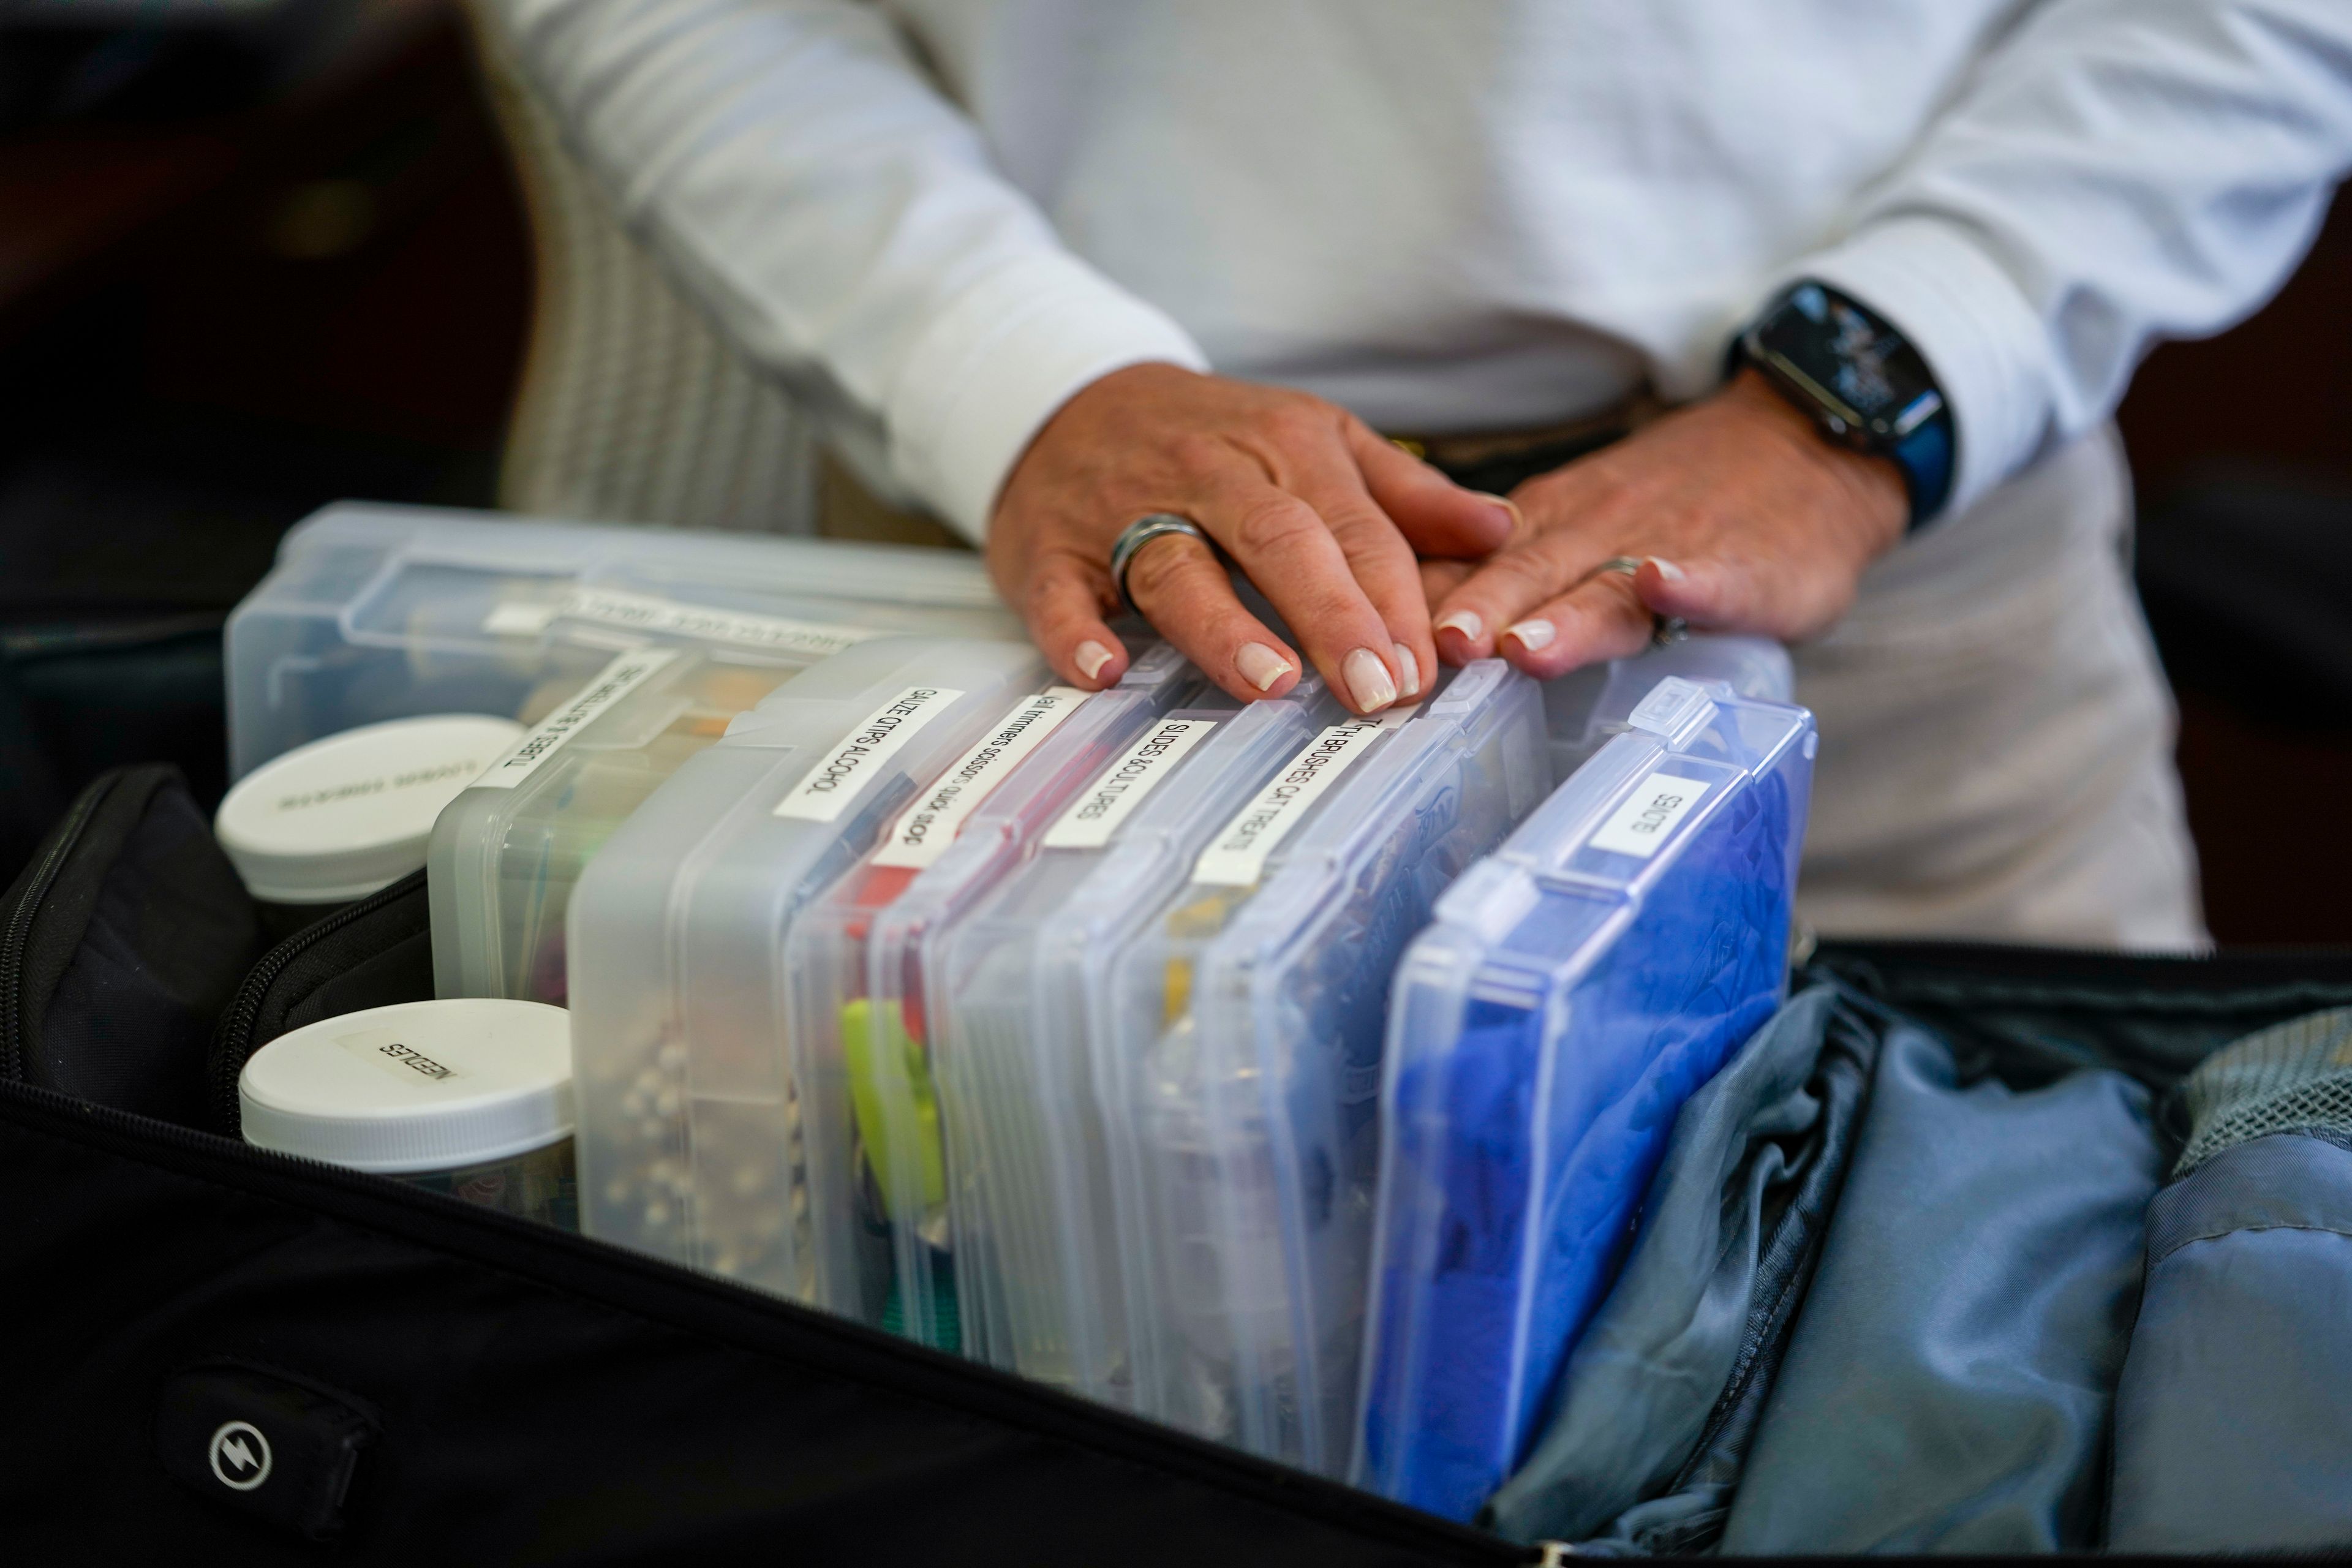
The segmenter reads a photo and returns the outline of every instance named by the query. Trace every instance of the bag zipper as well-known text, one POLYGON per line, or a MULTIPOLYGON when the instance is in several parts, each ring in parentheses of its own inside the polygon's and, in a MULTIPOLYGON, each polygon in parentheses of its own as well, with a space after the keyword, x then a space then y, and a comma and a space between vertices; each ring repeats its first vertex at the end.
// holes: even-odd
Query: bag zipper
POLYGON ((7 930, 0 935, 0 1079, 22 1082, 25 1076, 23 996, 25 956, 35 920, 63 868, 99 809, 112 795, 123 775, 109 773, 78 800, 62 823, 58 837, 9 916, 7 930))
POLYGON ((263 955, 247 975, 215 1030, 213 1052, 214 1082, 212 1086, 217 1125, 226 1131, 238 1128, 242 1118, 237 1082, 244 1064, 251 1053, 250 1037, 268 992, 279 976, 294 963, 320 942, 397 900, 410 895, 426 875, 421 868, 290 935, 263 955))
POLYGON ((1917 939, 1823 939, 1805 965, 1794 966, 1799 978, 1806 968, 1824 968, 1858 985, 1857 964, 1874 973, 1881 959, 1943 965, 1981 981, 1983 970, 1997 969, 2001 984, 2021 992, 2053 986, 2068 991, 2110 984, 2122 978, 2208 989, 2220 985, 2279 983, 2283 978, 2312 981, 2315 971, 2323 973, 2318 984, 2352 984, 2352 949, 2326 945, 2257 947, 2196 952, 2149 952, 2114 948, 1917 939), (2273 966, 2291 959, 2299 966, 2296 975, 2284 977, 2269 972, 2273 966))
MULTIPOLYGON (((1793 1331, 1790 1317, 1810 1289, 1822 1244, 1853 1163, 1853 1148, 1850 1144, 1811 1227, 1798 1243, 1798 1255, 1780 1277, 1769 1304, 1759 1298, 1750 1307, 1730 1374, 1704 1423, 1698 1439, 1667 1489, 1670 1494, 1693 1485, 1699 1468, 1739 1413, 1769 1351, 1776 1345, 1784 1353, 1788 1334, 1793 1331)), ((1853 1114, 1856 1130, 1869 1113, 1876 1064, 1875 1050, 1863 1057, 1859 1100, 1853 1114)), ((1851 1026, 1852 999, 1842 996, 1831 1017, 1821 1048, 1824 1055, 1831 1047, 1830 1034, 1851 1026)), ((1762 1238, 1757 1259, 1759 1282, 1784 1232, 1777 1226, 1770 1237, 1762 1238)), ((1777 1378, 1779 1356, 1775 1353, 1769 1371, 1777 1378)), ((1782 1218, 1784 1226, 1795 1214, 1794 1204, 1782 1218)))

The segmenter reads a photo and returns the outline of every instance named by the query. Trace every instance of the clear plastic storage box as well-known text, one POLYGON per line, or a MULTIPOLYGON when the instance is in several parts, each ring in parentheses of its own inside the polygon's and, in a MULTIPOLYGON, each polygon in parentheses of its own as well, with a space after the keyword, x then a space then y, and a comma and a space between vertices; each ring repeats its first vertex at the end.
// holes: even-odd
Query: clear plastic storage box
POLYGON ((935 780, 920 788, 876 846, 794 919, 782 951, 793 999, 790 1066, 801 1089, 808 1206, 820 1279, 834 1287, 817 1303, 949 1351, 964 1349, 977 1322, 961 1311, 947 1200, 948 1166, 930 1058, 935 1009, 924 970, 934 939, 1037 850, 1037 839, 1074 793, 1204 683, 1173 648, 1160 644, 1140 653, 1118 686, 1090 698, 1066 688, 1020 700, 935 780))
POLYGON ((295 746, 359 725, 431 713, 483 712, 536 723, 619 650, 649 643, 696 647, 716 661, 796 668, 877 632, 1019 639, 1020 623, 1000 605, 977 555, 945 550, 551 521, 462 510, 345 504, 326 508, 287 534, 271 574, 236 609, 226 630, 232 775, 236 777, 295 746))
POLYGON ((1738 697, 1783 703, 1793 701, 1793 670, 1789 654, 1780 643, 1761 637, 1702 634, 1629 658, 1587 667, 1543 683, 1548 731, 1550 734, 1554 779, 1564 782, 1603 744, 1628 728, 1628 715, 1662 679, 1671 677, 1699 682, 1717 682, 1738 697))
POLYGON ((1130 1281, 1140 1409, 1182 1426, 1314 1471, 1342 1474, 1348 1466, 1370 1247, 1380 1058, 1391 966, 1455 874, 1498 844, 1550 787, 1540 689, 1496 660, 1459 671, 1416 710, 1328 728, 1291 756, 1255 796, 1222 802, 1224 821, 1118 960, 1109 1014, 1092 1037, 1114 1168, 1128 1167, 1144 1204, 1119 1228, 1145 1244, 1130 1281))
POLYGON ((691 648, 649 647, 614 657, 440 810, 425 856, 437 996, 507 998, 566 1004, 565 917, 572 888, 591 858, 624 820, 688 759, 718 741, 733 720, 795 674, 793 668, 719 663, 691 648))
POLYGON ((1045 824, 1024 856, 928 942, 922 973, 929 1001, 929 1061, 945 1131, 950 1228, 966 1352, 1006 1369, 1124 1408, 1137 1405, 1125 1275, 1141 1238, 1123 1234, 1088 1040, 1108 1004, 1112 962, 1187 873, 1213 831, 1315 735, 1348 716, 1312 678, 1282 698, 1238 706, 1213 689, 1158 718, 1034 819, 1045 824))
POLYGON ((803 1086, 788 1070, 793 978, 783 959, 791 925, 808 900, 837 881, 908 806, 1021 699, 1045 690, 1045 668, 1031 648, 1004 642, 908 637, 863 642, 797 675, 677 770, 610 837, 579 880, 568 928, 583 1226, 589 1234, 808 1301, 840 1297, 846 1288, 819 1277, 805 1207, 803 1086))
POLYGON ((1633 710, 1628 730, 1603 747, 1491 858, 1472 868, 1438 903, 1436 922, 1413 942, 1396 973, 1384 1068, 1379 1227, 1356 1479, 1373 1489, 1448 1517, 1467 1520, 1523 1458, 1574 1344, 1614 1273, 1639 1205, 1682 1105, 1774 1011, 1785 985, 1791 903, 1816 744, 1811 717, 1801 709, 1735 698, 1728 687, 1666 679, 1633 710))

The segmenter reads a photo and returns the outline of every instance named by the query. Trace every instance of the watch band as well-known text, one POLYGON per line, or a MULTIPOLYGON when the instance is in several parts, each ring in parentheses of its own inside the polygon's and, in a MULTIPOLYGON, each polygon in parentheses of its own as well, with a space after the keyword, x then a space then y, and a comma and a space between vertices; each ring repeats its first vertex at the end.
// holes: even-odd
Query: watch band
POLYGON ((1915 532, 1941 515, 1949 499, 1954 475, 1956 455, 1952 419, 1947 405, 1898 441, 1885 453, 1903 474, 1912 510, 1906 531, 1915 532))

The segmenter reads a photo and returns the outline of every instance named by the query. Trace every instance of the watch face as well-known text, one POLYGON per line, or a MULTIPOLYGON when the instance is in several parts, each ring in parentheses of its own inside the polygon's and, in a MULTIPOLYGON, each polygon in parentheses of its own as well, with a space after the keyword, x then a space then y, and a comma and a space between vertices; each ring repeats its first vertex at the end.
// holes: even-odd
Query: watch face
POLYGON ((1899 335, 1880 327, 1857 308, 1814 284, 1802 284, 1789 293, 1785 308, 1772 312, 1757 334, 1759 346, 1843 408, 1832 411, 1875 436, 1900 439, 1943 405, 1917 355, 1899 335))

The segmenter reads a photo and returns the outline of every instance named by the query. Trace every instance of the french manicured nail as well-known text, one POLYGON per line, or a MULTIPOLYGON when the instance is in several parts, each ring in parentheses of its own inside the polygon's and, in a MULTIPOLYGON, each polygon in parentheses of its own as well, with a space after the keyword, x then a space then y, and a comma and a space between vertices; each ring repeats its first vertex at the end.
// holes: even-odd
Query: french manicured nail
POLYGON ((1252 642, 1244 644, 1235 656, 1235 665, 1243 678, 1261 691, 1265 691, 1285 676, 1293 672, 1296 667, 1271 647, 1252 642))
POLYGON ((1662 578, 1670 583, 1678 583, 1685 580, 1686 574, 1684 570, 1675 563, 1654 555, 1647 560, 1662 578))
POLYGON ((1386 667, 1370 648, 1359 648, 1347 655, 1342 663, 1342 675, 1359 710, 1368 712, 1388 706, 1398 698, 1397 687, 1386 667))
POLYGON ((1406 645, 1395 642, 1392 646, 1402 683, 1402 694, 1405 698, 1416 698, 1421 692, 1421 679, 1414 652, 1406 645))
POLYGON ((1484 629, 1482 617, 1475 613, 1466 610, 1455 610, 1439 617, 1434 623, 1435 629, 1454 629, 1467 640, 1475 643, 1482 637, 1484 629))
POLYGON ((1531 652, 1541 649, 1555 640, 1558 631, 1550 622, 1541 619, 1531 619, 1512 625, 1505 633, 1506 637, 1517 638, 1526 649, 1531 652))
POLYGON ((1097 641, 1090 639, 1081 642, 1073 652, 1074 662, 1087 679, 1096 679, 1102 668, 1112 661, 1115 656, 1112 650, 1097 641))

